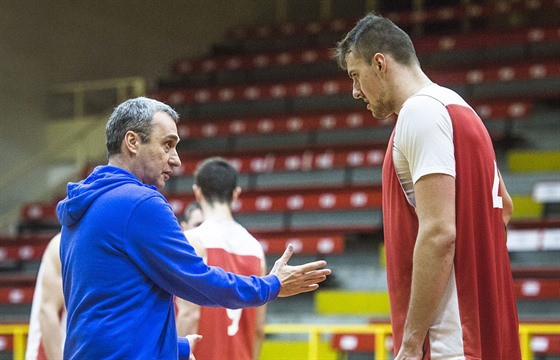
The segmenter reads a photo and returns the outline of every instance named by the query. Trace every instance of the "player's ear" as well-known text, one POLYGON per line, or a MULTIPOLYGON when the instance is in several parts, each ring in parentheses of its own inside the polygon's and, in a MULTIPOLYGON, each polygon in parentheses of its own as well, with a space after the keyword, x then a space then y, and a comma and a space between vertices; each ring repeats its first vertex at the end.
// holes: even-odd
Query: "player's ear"
POLYGON ((241 187, 237 186, 234 190, 233 192, 233 196, 232 197, 233 201, 236 201, 239 197, 242 191, 241 187))
POLYGON ((376 70, 380 72, 386 69, 386 60, 385 56, 381 53, 376 53, 373 57, 372 61, 372 65, 374 68, 376 70))
POLYGON ((203 196, 202 197, 202 192, 199 186, 195 184, 192 185, 193 192, 195 196, 195 199, 200 203, 201 203, 203 196))

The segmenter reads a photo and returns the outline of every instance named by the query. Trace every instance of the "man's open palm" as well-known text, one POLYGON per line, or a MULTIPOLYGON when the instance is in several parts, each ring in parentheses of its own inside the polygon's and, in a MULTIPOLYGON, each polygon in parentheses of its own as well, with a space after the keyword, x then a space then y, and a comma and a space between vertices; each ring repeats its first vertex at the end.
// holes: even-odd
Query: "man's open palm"
POLYGON ((308 263, 296 266, 291 266, 287 264, 293 253, 293 245, 289 244, 284 253, 275 263, 270 273, 276 275, 280 281, 281 287, 279 297, 289 297, 300 293, 313 291, 319 287, 318 283, 324 281, 331 273, 331 269, 321 269, 326 265, 326 261, 322 260, 308 263))

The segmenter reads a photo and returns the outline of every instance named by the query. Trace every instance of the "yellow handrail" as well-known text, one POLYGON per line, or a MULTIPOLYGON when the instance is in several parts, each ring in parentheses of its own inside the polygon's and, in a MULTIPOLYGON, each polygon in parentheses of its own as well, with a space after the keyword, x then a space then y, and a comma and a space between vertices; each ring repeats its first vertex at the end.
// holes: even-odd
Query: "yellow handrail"
POLYGON ((0 324, 0 335, 13 335, 13 360, 24 360, 26 345, 26 336, 29 328, 28 324, 0 324))
MULTIPOLYGON (((316 325, 294 324, 268 324, 265 328, 265 332, 270 334, 274 333, 278 334, 283 333, 307 333, 309 336, 309 347, 308 360, 319 360, 319 342, 320 334, 350 333, 371 334, 375 334, 375 359, 384 359, 388 358, 387 350, 385 346, 386 337, 392 333, 390 324, 347 325, 316 325)), ((519 325, 519 331, 522 359, 527 360, 533 360, 533 353, 530 344, 531 336, 537 334, 556 334, 560 335, 560 323, 538 324, 526 323, 519 325)))
POLYGON ((522 359, 527 360, 533 360, 533 354, 532 350, 530 346, 530 341, 531 335, 540 334, 553 334, 560 335, 560 323, 548 324, 538 324, 520 324, 519 327, 520 343, 521 347, 522 359))
POLYGON ((307 333, 309 336, 308 360, 319 360, 319 351, 320 335, 324 334, 344 333, 375 334, 375 359, 385 359, 387 355, 385 344, 386 336, 391 334, 391 328, 390 324, 345 325, 338 325, 318 324, 314 325, 300 324, 267 324, 264 331, 269 334, 302 333, 307 333))
MULTIPOLYGON (((264 331, 269 334, 280 334, 299 333, 308 334, 309 340, 308 360, 319 360, 319 352, 320 334, 326 334, 352 333, 354 334, 371 334, 375 335, 375 359, 388 359, 387 349, 385 345, 386 337, 392 333, 390 324, 385 323, 381 324, 351 325, 307 324, 267 324, 264 331)), ((560 323, 538 324, 526 323, 519 326, 519 332, 521 347, 522 359, 527 360, 533 360, 533 353, 530 346, 530 340, 532 335, 539 334, 556 334, 560 335, 560 323)), ((28 329, 28 324, 0 324, 0 335, 9 335, 13 336, 13 360, 24 360, 26 336, 28 329)))

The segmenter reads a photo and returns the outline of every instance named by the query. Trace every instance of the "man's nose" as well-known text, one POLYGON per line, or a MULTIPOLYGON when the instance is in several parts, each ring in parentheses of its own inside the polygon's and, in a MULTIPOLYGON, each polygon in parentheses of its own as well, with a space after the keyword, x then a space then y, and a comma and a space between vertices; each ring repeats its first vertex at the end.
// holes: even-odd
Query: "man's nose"
POLYGON ((180 158, 176 149, 173 149, 173 153, 171 155, 169 162, 171 166, 177 167, 181 166, 181 162, 180 158))
POLYGON ((363 97, 361 90, 356 86, 353 86, 352 92, 352 96, 356 99, 359 99, 363 97))

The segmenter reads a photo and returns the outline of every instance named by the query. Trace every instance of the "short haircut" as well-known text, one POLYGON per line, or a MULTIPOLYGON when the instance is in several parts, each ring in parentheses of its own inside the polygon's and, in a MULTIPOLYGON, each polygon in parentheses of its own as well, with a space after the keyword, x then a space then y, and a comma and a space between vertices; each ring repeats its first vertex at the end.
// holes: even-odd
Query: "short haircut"
POLYGON ((144 97, 137 97, 139 98, 130 99, 117 106, 109 118, 106 127, 106 145, 109 159, 113 155, 121 153, 121 147, 125 134, 129 131, 133 131, 139 135, 142 142, 149 142, 151 134, 153 117, 158 112, 163 112, 169 115, 176 123, 179 119, 179 114, 169 106, 156 100, 144 97))
POLYGON ((204 197, 210 204, 214 202, 225 203, 230 204, 233 199, 233 193, 237 185, 237 180, 238 176, 237 171, 228 161, 220 157, 212 157, 207 159, 196 169, 194 182, 201 190, 204 197))
POLYGON ((375 53, 382 53, 389 54, 399 63, 405 65, 414 65, 419 63, 413 44, 408 34, 396 25, 390 20, 374 13, 370 13, 360 20, 353 29, 349 31, 343 39, 337 45, 335 53, 335 58, 342 69, 347 69, 346 57, 348 53, 353 52, 356 57, 364 60, 370 65, 375 53))

